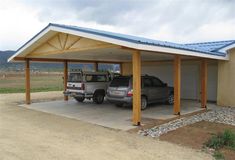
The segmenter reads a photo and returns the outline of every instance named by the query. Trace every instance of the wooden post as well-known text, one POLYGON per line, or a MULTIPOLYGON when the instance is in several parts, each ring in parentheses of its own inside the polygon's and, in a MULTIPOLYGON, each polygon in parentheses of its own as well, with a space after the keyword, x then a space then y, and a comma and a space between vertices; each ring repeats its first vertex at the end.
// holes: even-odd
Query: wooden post
MULTIPOLYGON (((64 91, 68 90, 67 89, 67 85, 68 75, 68 62, 66 61, 64 61, 64 91)), ((64 96, 64 100, 67 101, 68 101, 68 96, 64 96)))
POLYGON ((26 104, 30 104, 31 103, 30 94, 30 63, 29 59, 26 59, 25 64, 25 90, 26 100, 26 104))
POLYGON ((123 75, 123 63, 118 64, 120 65, 120 74, 123 75))
POLYGON ((176 55, 174 59, 174 114, 176 115, 180 115, 180 111, 181 99, 181 94, 180 96, 181 90, 181 59, 179 55, 176 55))
POLYGON ((205 59, 204 58, 201 62, 201 106, 202 108, 206 108, 207 104, 207 81, 208 73, 207 64, 207 60, 205 59))
POLYGON ((99 63, 97 62, 95 62, 94 65, 94 71, 97 72, 98 71, 98 67, 99 63))
POLYGON ((133 73, 133 125, 140 125, 141 117, 141 56, 140 51, 135 51, 132 53, 132 57, 133 73))

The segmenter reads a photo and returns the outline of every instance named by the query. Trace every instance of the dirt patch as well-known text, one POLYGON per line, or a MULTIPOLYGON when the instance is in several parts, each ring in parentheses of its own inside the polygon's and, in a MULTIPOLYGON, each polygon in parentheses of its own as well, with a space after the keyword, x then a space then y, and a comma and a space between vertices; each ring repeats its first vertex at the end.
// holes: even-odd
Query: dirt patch
POLYGON ((235 158, 235 151, 233 151, 229 149, 224 148, 219 151, 224 155, 225 159, 226 160, 234 160, 235 158))
MULTIPOLYGON (((224 131, 224 130, 229 129, 235 132, 235 128, 234 126, 216 123, 202 121, 191 125, 180 128, 174 131, 168 132, 168 133, 161 136, 160 135, 160 140, 166 141, 177 144, 190 147, 196 149, 202 149, 203 147, 203 145, 212 135, 217 134, 224 131)), ((222 152, 223 153, 224 153, 226 159, 228 159, 233 156, 233 160, 234 160, 234 157, 235 151, 232 151, 227 149, 223 149, 222 152)))
MULTIPOLYGON (((76 120, 54 115, 36 111, 14 105, 9 102, 24 99, 23 94, 15 94, 13 95, 0 95, 0 159, 10 159, 15 160, 22 159, 26 160, 39 159, 56 159, 60 160, 68 159, 73 160, 77 159, 88 160, 98 159, 107 160, 117 160, 121 159, 126 160, 132 159, 139 160, 147 159, 152 160, 158 159, 159 160, 171 159, 178 160, 202 160, 211 159, 211 156, 205 153, 193 149, 180 146, 166 142, 155 140, 151 138, 145 137, 121 131, 111 130, 106 128, 76 120)), ((54 92, 46 94, 38 93, 32 94, 32 99, 42 98, 40 99, 56 97, 59 93, 54 92)))

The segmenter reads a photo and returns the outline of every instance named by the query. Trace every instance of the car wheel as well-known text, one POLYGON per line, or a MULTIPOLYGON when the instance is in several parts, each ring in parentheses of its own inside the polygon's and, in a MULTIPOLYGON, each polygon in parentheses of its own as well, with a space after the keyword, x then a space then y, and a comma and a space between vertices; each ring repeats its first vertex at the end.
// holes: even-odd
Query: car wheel
POLYGON ((85 99, 85 97, 74 97, 76 101, 81 102, 83 102, 85 99))
POLYGON ((168 104, 173 105, 174 103, 174 94, 170 94, 168 97, 167 102, 168 104))
POLYGON ((141 110, 145 110, 146 109, 148 104, 147 99, 145 96, 142 96, 141 99, 141 110))
POLYGON ((96 93, 93 98, 93 101, 97 104, 102 104, 104 100, 104 94, 100 93, 96 93))

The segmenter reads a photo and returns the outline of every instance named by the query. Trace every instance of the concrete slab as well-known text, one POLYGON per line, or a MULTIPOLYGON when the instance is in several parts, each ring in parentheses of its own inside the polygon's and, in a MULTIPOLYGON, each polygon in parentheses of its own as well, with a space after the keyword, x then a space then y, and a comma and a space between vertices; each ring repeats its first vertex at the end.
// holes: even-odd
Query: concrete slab
MULTIPOLYGON (((135 128, 135 126, 132 126, 131 119, 132 115, 132 111, 130 107, 122 108, 116 106, 107 102, 99 105, 95 104, 91 101, 86 101, 83 103, 79 103, 72 99, 68 101, 53 101, 47 102, 33 103, 30 105, 21 105, 21 106, 36 110, 66 117, 76 119, 94 124, 100 125, 106 127, 123 130, 127 130, 135 128)), ((173 106, 169 105, 159 104, 155 104, 149 106, 146 110, 142 111, 142 118, 161 119, 163 120, 171 118, 176 117, 173 113, 173 106)), ((186 114, 201 110, 199 102, 193 101, 182 101, 181 114, 186 114)))

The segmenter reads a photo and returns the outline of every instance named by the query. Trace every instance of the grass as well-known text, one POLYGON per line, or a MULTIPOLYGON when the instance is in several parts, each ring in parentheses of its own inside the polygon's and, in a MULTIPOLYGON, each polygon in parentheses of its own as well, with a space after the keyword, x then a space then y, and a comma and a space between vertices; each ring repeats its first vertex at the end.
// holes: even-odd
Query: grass
POLYGON ((223 154, 221 152, 217 151, 213 154, 213 157, 217 160, 224 160, 225 159, 223 154))
MULTIPOLYGON (((63 89, 63 84, 62 75, 60 74, 54 74, 51 73, 47 74, 37 74, 31 75, 31 92, 37 92, 56 91, 62 91, 63 89)), ((3 78, 0 75, 0 94, 9 93, 24 93, 25 91, 25 79, 24 74, 10 74, 12 75, 7 75, 7 76, 3 78)))
POLYGON ((215 151, 213 155, 215 158, 215 159, 219 160, 223 160, 224 158, 224 156, 219 150, 223 148, 228 148, 232 150, 235 150, 235 133, 230 130, 226 130, 222 133, 220 133, 216 135, 213 135, 205 144, 207 147, 215 149, 215 151))

